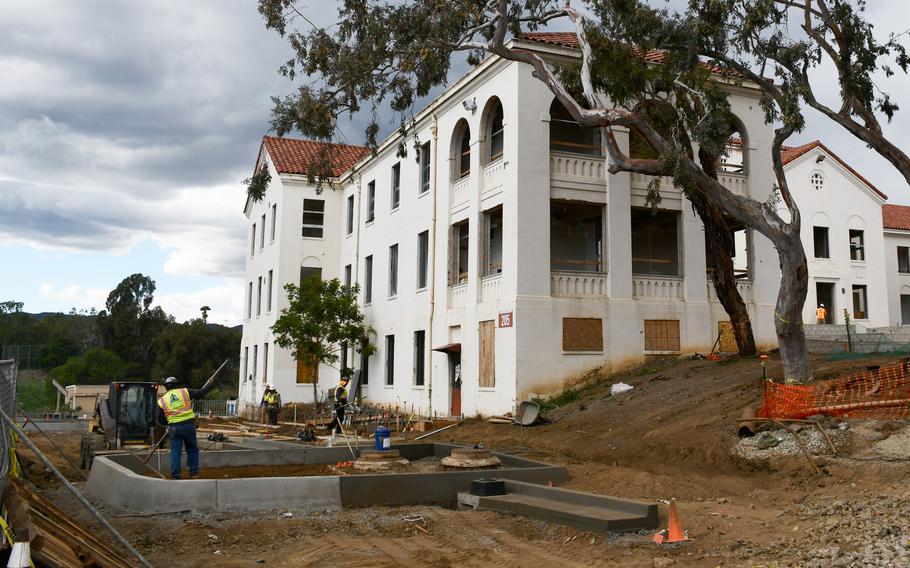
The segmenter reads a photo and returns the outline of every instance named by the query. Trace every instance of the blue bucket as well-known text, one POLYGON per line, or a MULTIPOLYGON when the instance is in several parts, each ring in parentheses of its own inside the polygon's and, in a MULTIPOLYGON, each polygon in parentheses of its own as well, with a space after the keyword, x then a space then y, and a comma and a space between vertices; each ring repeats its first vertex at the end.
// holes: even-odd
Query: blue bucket
POLYGON ((388 450, 391 445, 391 430, 385 427, 380 426, 375 429, 375 450, 380 451, 388 450))

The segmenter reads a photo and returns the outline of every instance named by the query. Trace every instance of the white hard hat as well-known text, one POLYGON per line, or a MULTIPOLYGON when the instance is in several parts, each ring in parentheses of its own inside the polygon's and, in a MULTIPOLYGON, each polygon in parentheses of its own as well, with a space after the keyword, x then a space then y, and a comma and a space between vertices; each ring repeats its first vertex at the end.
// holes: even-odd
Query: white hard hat
POLYGON ((823 302, 821 305, 820 303, 820 307, 824 307, 824 306, 823 302))

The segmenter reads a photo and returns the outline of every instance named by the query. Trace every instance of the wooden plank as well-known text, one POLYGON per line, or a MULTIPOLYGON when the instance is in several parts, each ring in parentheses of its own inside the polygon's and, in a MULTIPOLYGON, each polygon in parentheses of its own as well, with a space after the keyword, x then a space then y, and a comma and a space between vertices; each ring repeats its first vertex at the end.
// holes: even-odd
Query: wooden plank
POLYGON ((562 348, 564 352, 595 351, 603 351, 603 332, 602 319, 598 318, 563 318, 562 348))
POLYGON ((484 388, 491 388, 495 386, 495 320, 480 321, 479 328, 479 387, 484 388))

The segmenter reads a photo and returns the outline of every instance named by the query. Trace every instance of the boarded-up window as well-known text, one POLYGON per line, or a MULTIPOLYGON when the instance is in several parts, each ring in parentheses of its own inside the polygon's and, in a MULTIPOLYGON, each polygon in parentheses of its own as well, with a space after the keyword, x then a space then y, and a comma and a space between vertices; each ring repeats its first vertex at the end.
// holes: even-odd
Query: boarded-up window
POLYGON ((724 353, 738 353, 738 348, 732 326, 731 322, 727 321, 718 321, 718 333, 719 339, 717 342, 717 351, 724 353))
POLYGON ((484 388, 491 388, 495 386, 495 320, 480 321, 479 328, 479 387, 484 388))
POLYGON ((679 320, 644 320, 645 351, 660 352, 676 352, 680 351, 680 347, 679 320))
POLYGON ((318 365, 310 356, 300 356, 297 360, 296 382, 299 384, 310 384, 318 381, 318 365))
POLYGON ((603 342, 602 319, 598 318, 563 318, 563 335, 562 346, 564 352, 603 351, 603 342))

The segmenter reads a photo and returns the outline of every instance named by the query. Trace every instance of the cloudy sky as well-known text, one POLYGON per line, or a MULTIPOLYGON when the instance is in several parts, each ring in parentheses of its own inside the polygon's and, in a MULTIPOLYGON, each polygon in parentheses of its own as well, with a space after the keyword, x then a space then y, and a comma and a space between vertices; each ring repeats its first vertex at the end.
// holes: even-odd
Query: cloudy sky
MULTIPOLYGON (((234 324, 241 322, 245 241, 244 192, 241 182, 252 170, 260 138, 267 131, 271 96, 288 92, 292 86, 275 71, 290 55, 283 40, 263 27, 254 0, 121 0, 5 0, 0 3, 0 126, 0 258, 4 259, 0 287, 0 300, 23 300, 27 312, 67 311, 71 308, 102 308, 108 292, 125 276, 140 271, 157 281, 156 301, 180 320, 198 316, 198 307, 209 304, 213 321, 234 324)), ((889 165, 834 126, 813 115, 808 131, 791 140, 798 142, 821 138, 899 203, 910 203, 910 191, 889 165)), ((871 2, 870 17, 884 35, 904 20, 903 2, 871 2)), ((885 132, 910 149, 910 107, 885 132)), ((313 0, 302 4, 310 17, 320 22, 331 16, 330 1, 313 0)), ((898 102, 909 99, 910 81, 902 77, 885 83, 898 102)), ((360 127, 350 127, 348 142, 359 142, 360 127)))

